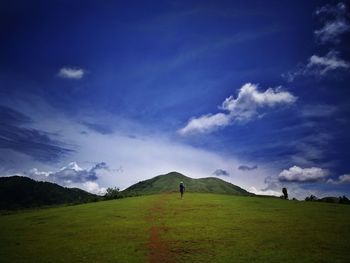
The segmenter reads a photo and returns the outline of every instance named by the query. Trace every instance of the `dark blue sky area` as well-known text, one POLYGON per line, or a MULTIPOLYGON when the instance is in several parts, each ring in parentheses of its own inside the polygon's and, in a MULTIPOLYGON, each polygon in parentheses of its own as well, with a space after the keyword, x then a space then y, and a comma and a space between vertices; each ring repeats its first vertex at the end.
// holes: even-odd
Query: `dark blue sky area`
POLYGON ((344 192, 350 170, 348 162, 350 155, 349 97, 350 43, 349 3, 339 1, 8 1, 0 3, 0 149, 2 154, 27 156, 25 168, 17 169, 18 165, 12 157, 0 158, 3 175, 40 165, 48 169, 60 163, 80 160, 88 162, 106 161, 102 157, 98 160, 82 150, 80 138, 72 135, 72 129, 82 136, 97 132, 103 139, 122 133, 132 138, 154 136, 178 144, 217 154, 225 158, 237 158, 245 162, 274 171, 275 180, 281 181, 283 170, 287 171, 294 188, 344 192), (223 102, 231 96, 230 105, 225 108, 223 102), (302 170, 292 170, 293 165, 302 170))

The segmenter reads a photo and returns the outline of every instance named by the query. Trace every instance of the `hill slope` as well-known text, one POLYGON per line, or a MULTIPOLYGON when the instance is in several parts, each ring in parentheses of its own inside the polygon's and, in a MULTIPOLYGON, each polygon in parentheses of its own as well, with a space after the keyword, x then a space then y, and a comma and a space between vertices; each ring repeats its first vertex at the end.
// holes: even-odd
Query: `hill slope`
POLYGON ((53 183, 45 182, 37 182, 27 177, 15 176, 9 177, 0 177, 0 209, 13 209, 29 207, 34 207, 50 205, 54 205, 68 203, 81 203, 95 200, 99 197, 77 188, 66 188, 53 183))
POLYGON ((142 181, 127 188, 122 193, 126 195, 136 195, 151 194, 167 192, 173 192, 178 191, 180 181, 184 182, 187 192, 219 193, 222 194, 245 195, 254 195, 237 186, 214 177, 196 179, 190 178, 180 173, 174 172, 166 174, 157 176, 148 180, 142 181))
POLYGON ((82 263, 101 262, 105 263, 176 262, 224 262, 295 263, 323 262, 342 263, 350 263, 350 206, 312 202, 287 201, 277 198, 246 197, 231 195, 199 194, 189 192, 183 200, 176 194, 147 195, 135 198, 127 198, 109 201, 91 203, 75 206, 66 206, 0 215, 0 248, 1 262, 46 263, 78 262, 82 263))

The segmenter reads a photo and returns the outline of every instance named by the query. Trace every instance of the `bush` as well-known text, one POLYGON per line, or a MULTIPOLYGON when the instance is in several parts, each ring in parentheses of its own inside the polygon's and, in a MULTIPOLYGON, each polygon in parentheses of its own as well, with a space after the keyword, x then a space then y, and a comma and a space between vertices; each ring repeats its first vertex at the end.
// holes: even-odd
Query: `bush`
POLYGON ((350 204, 350 200, 345 196, 341 197, 339 197, 339 203, 342 204, 350 204))
POLYGON ((120 192, 119 188, 113 187, 115 188, 107 188, 106 193, 104 197, 106 200, 117 199, 122 198, 123 196, 120 192))
POLYGON ((316 201, 319 199, 315 196, 313 195, 309 195, 311 196, 305 198, 305 201, 316 201))

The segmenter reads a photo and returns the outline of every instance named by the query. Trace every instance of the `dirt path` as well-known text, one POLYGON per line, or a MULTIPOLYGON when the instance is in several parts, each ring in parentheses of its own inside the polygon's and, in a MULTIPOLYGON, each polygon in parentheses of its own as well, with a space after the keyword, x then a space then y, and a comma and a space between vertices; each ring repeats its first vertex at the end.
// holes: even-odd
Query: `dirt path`
POLYGON ((149 234, 149 241, 148 245, 149 251, 149 263, 173 263, 174 261, 172 257, 171 253, 169 249, 169 245, 165 240, 161 238, 162 233, 163 233, 167 230, 162 223, 162 219, 166 203, 170 195, 165 194, 159 197, 149 211, 149 215, 147 219, 151 226, 149 234))

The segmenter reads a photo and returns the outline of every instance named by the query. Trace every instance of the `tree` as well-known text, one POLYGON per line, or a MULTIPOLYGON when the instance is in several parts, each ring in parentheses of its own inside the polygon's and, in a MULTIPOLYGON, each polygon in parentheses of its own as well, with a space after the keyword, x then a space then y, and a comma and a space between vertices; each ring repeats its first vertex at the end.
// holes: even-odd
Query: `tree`
POLYGON ((282 188, 282 192, 285 200, 286 199, 287 200, 288 199, 288 195, 287 188, 282 188))
POLYGON ((316 201, 318 198, 316 196, 312 195, 309 196, 311 197, 307 197, 306 196, 305 201, 316 201))
POLYGON ((106 193, 104 197, 106 198, 104 199, 116 199, 121 198, 120 189, 115 187, 113 188, 107 188, 106 193))
POLYGON ((344 204, 350 204, 350 200, 345 196, 341 197, 339 197, 339 203, 344 204))

